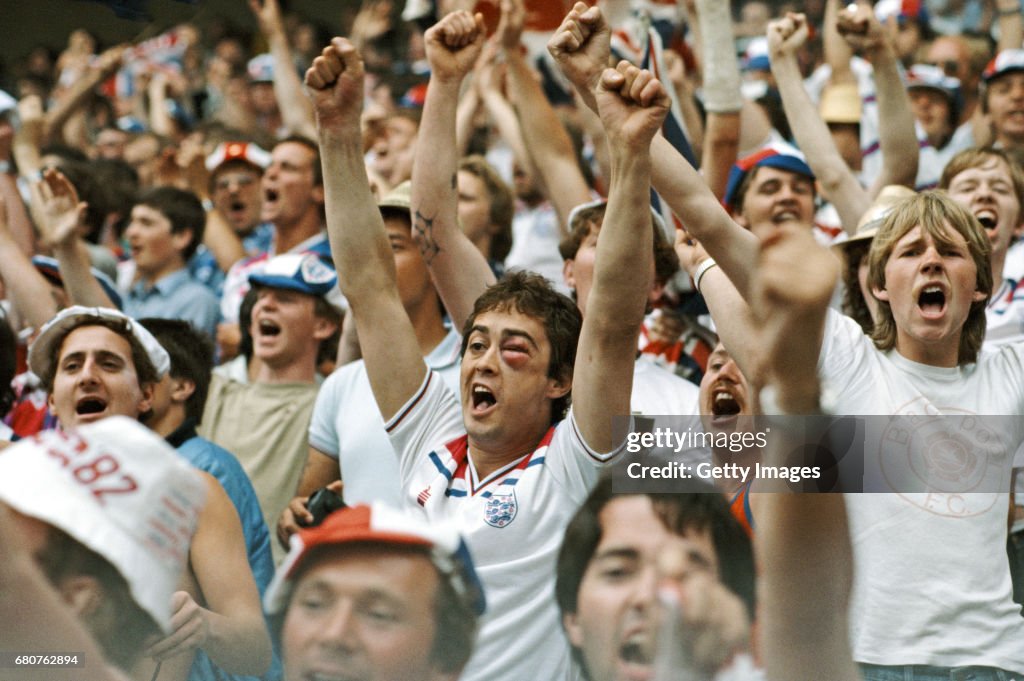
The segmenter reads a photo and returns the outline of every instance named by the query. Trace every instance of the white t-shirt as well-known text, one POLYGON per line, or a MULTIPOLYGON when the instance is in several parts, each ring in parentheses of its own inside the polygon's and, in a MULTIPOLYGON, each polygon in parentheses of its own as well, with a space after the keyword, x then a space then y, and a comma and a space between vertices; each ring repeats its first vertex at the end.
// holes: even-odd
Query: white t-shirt
POLYGON ((1018 285, 1016 281, 1009 279, 1004 279, 999 287, 993 291, 986 309, 986 331, 984 345, 985 350, 1000 347, 1009 343, 1024 341, 1024 287, 1018 285))
POLYGON ((420 510, 429 518, 454 522, 465 537, 486 593, 487 606, 473 655, 460 681, 527 680, 558 680, 579 678, 571 662, 569 645, 563 634, 554 594, 555 564, 566 526, 595 483, 602 466, 615 458, 623 448, 606 454, 596 453, 582 441, 571 410, 566 419, 550 429, 535 450, 480 480, 467 452, 467 438, 459 400, 432 371, 420 389, 386 425, 394 448, 399 454, 404 503, 420 510))
MULTIPOLYGON (((400 485, 397 455, 394 454, 370 385, 364 362, 360 360, 343 366, 331 374, 321 387, 314 409, 309 431, 309 445, 338 460, 344 485, 343 496, 348 505, 380 500, 398 508, 400 504, 400 485)), ((445 383, 455 392, 459 389, 459 355, 461 339, 458 333, 450 331, 424 359, 428 367, 438 372, 445 383)))
POLYGON ((512 222, 513 244, 504 264, 507 270, 527 270, 543 275, 558 292, 568 295, 570 292, 563 279, 563 261, 558 249, 561 238, 558 215, 550 203, 545 202, 534 208, 522 208, 516 214, 512 222))
MULTIPOLYGON (((1005 552, 1008 494, 999 492, 963 494, 905 492, 884 494, 850 494, 846 496, 855 566, 855 582, 851 605, 851 632, 855 661, 883 665, 988 666, 1024 673, 1024 619, 1011 598, 1011 582, 1005 552)), ((1024 348, 1014 344, 980 355, 978 363, 946 369, 909 361, 894 351, 880 352, 851 319, 830 311, 819 366, 825 388, 837 396, 836 413, 851 415, 963 415, 949 423, 978 425, 973 415, 1024 415, 1024 348)), ((1003 418, 999 423, 1013 430, 1002 433, 1007 445, 987 461, 995 481, 988 488, 1008 490, 1014 445, 1024 437, 1024 420, 1003 418)), ((880 461, 883 468, 892 462, 880 461)))

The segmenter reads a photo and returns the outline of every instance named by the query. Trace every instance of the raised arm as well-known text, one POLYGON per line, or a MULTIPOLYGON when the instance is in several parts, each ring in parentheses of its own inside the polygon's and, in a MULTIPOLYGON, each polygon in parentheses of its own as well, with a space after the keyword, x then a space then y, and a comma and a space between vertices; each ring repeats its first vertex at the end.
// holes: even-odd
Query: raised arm
POLYGON ((807 42, 809 30, 806 18, 803 14, 788 13, 787 17, 770 22, 767 32, 772 74, 775 78, 786 114, 797 142, 822 187, 822 192, 835 206, 845 230, 851 234, 855 231, 858 220, 871 203, 869 194, 861 185, 838 151, 826 124, 822 119, 804 87, 796 53, 807 42))
POLYGON ((649 198, 650 176, 650 144, 669 109, 670 99, 660 82, 650 73, 623 61, 614 69, 605 69, 595 93, 599 114, 608 136, 612 172, 607 210, 597 243, 594 280, 580 337, 573 381, 574 410, 576 421, 586 442, 600 452, 609 452, 615 445, 610 416, 629 414, 636 343, 653 274, 650 254, 653 244, 649 198))
POLYGON ((5 200, 0 197, 0 276, 3 280, 7 295, 22 322, 38 329, 56 314, 58 310, 56 303, 50 292, 50 287, 48 283, 32 264, 28 257, 22 250, 9 229, 7 218, 8 213, 5 200))
POLYGON ((201 592, 199 599, 184 591, 175 592, 172 603, 171 633, 151 645, 146 653, 158 661, 202 648, 215 663, 230 673, 260 675, 270 667, 272 654, 270 640, 262 613, 259 594, 247 561, 241 524, 234 506, 218 481, 207 473, 202 473, 207 490, 207 501, 202 511, 190 549, 190 565, 201 592))
MULTIPOLYGON (((847 626, 848 599, 852 580, 852 556, 843 496, 839 494, 770 493, 757 495, 758 525, 755 547, 760 574, 758 613, 763 633, 761 650, 768 678, 772 681, 810 681, 825 678, 836 681, 856 681, 861 677, 852 659, 847 626)), ((774 389, 778 405, 785 414, 811 414, 819 411, 814 336, 801 337, 791 315, 823 314, 837 266, 816 244, 806 242, 810 235, 784 232, 767 244, 762 256, 762 276, 759 286, 765 321, 759 336, 766 355, 768 385, 774 389)), ((803 421, 788 419, 774 423, 765 456, 767 465, 785 465, 790 451, 801 443, 803 421)))
POLYGON ((1019 0, 995 0, 996 23, 998 27, 999 38, 994 55, 1005 49, 1020 49, 1024 40, 1024 22, 1021 15, 1021 6, 1019 0))
POLYGON ((297 134, 312 138, 315 132, 312 109, 308 99, 302 94, 302 84, 295 69, 289 44, 282 20, 278 0, 249 0, 250 8, 256 16, 262 32, 268 43, 275 64, 273 87, 285 128, 292 134, 297 134))
POLYGON ((305 81, 313 103, 323 168, 327 224, 332 252, 341 288, 349 303, 356 325, 371 386, 383 419, 388 421, 418 389, 427 371, 414 330, 398 295, 394 260, 381 217, 367 180, 361 144, 360 124, 363 96, 364 69, 361 57, 353 45, 345 38, 334 38, 306 73, 305 81))
MULTIPOLYGON (((700 240, 745 297, 749 287, 749 278, 756 262, 758 246, 756 237, 736 224, 728 215, 698 173, 664 138, 657 135, 650 146, 651 183, 693 235, 700 240)), ((548 48, 563 72, 576 88, 589 107, 596 110, 595 88, 609 53, 610 30, 598 7, 589 8, 580 1, 569 13, 549 43, 548 48)))
POLYGON ((43 179, 33 185, 33 196, 40 209, 40 230, 54 250, 66 291, 73 304, 87 306, 116 307, 91 272, 91 262, 85 246, 78 234, 87 206, 84 202, 79 202, 76 190, 69 180, 58 170, 50 169, 45 172, 43 179))
POLYGON ((460 329, 471 312, 475 299, 496 279, 484 256, 463 233, 458 222, 457 165, 455 118, 460 86, 480 53, 486 35, 482 17, 462 11, 447 15, 424 35, 431 76, 421 119, 417 153, 414 158, 411 203, 413 234, 455 328, 460 329))
POLYGON ((879 141, 882 158, 882 169, 869 191, 873 198, 887 185, 899 184, 913 188, 916 182, 919 152, 914 120, 907 91, 899 72, 898 58, 891 39, 876 18, 872 6, 862 0, 853 8, 849 7, 839 15, 838 29, 850 46, 873 64, 878 105, 879 129, 879 141))
POLYGON ((62 130, 71 117, 77 113, 81 113, 81 108, 96 86, 115 73, 122 63, 127 47, 123 45, 119 45, 105 51, 100 55, 96 65, 89 68, 84 76, 73 85, 70 89, 45 116, 44 140, 52 141, 55 137, 59 137, 62 130))
POLYGON ((740 136, 740 113, 744 104, 740 89, 740 71, 734 51, 722 47, 733 43, 733 27, 728 4, 709 0, 696 0, 693 9, 697 16, 691 16, 691 23, 698 25, 703 39, 699 42, 700 48, 707 120, 701 165, 705 181, 717 197, 725 195, 729 172, 738 155, 740 136))
POLYGON ((558 214, 562 238, 568 234, 568 217, 573 208, 592 199, 590 192, 578 163, 571 139, 545 95, 539 82, 521 50, 520 40, 525 12, 522 0, 501 0, 502 17, 498 36, 503 48, 508 68, 510 98, 515 108, 526 149, 549 198, 558 214))

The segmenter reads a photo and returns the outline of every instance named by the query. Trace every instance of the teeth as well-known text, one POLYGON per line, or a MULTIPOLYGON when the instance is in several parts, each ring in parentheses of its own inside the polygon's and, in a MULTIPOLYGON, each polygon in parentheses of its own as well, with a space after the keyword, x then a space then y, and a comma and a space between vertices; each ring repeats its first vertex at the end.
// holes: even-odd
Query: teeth
POLYGON ((938 286, 930 286, 925 288, 923 292, 926 293, 941 293, 941 288, 938 286))
POLYGON ((727 400, 732 400, 733 398, 731 394, 725 391, 715 392, 714 398, 716 402, 727 400))

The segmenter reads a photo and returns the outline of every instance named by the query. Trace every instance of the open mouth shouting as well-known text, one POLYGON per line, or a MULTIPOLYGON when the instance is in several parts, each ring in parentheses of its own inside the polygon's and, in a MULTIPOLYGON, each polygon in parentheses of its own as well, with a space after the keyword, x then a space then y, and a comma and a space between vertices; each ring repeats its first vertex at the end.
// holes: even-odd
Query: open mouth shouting
POLYGON ((80 420, 93 420, 93 417, 97 417, 101 415, 106 411, 108 404, 106 400, 98 396, 90 395, 81 398, 75 402, 75 411, 80 420))
POLYGON ((917 305, 923 317, 927 319, 938 319, 942 317, 946 310, 947 306, 947 293, 943 286, 936 284, 931 284, 923 287, 917 297, 917 305))
POLYGON ((267 319, 260 319, 256 325, 258 334, 262 336, 273 337, 278 336, 281 332, 281 327, 274 321, 267 319))
POLYGON ((485 386, 478 384, 474 384, 471 389, 471 396, 472 414, 479 415, 485 414, 495 407, 497 403, 497 399, 492 390, 485 386))
POLYGON ((741 391, 740 387, 729 381, 719 381, 712 386, 708 397, 703 398, 708 401, 704 404, 704 413, 710 414, 712 424, 720 426, 733 422, 743 410, 745 403, 745 399, 741 391))
POLYGON ((989 235, 991 237, 993 232, 996 230, 998 223, 998 215, 992 208, 983 208, 973 214, 989 235))
POLYGON ((620 647, 618 653, 618 666, 620 671, 619 678, 628 681, 647 681, 653 677, 654 651, 652 637, 643 633, 638 633, 626 639, 620 647))

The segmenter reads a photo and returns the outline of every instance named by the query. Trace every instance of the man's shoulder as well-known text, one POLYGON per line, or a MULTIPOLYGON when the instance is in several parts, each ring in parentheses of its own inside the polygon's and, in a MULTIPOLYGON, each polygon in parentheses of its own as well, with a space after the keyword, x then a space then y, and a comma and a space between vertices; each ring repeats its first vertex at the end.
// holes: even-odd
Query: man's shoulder
POLYGON ((223 476, 245 475, 244 470, 233 454, 219 445, 203 437, 197 435, 182 443, 178 448, 178 452, 195 467, 208 473, 219 479, 223 476))

